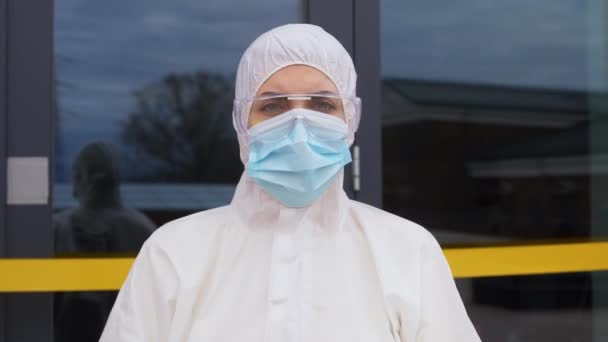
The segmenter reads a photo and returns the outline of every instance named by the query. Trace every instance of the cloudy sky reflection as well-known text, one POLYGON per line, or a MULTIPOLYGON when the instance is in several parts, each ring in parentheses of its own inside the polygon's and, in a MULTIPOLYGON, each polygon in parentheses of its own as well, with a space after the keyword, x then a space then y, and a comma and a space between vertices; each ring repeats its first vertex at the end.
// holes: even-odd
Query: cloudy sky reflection
MULTIPOLYGON (((99 139, 119 142, 119 124, 134 107, 132 92, 158 80, 172 72, 191 72, 204 70, 233 76, 240 56, 248 44, 263 31, 284 23, 302 21, 302 5, 299 1, 261 0, 178 0, 133 0, 127 1, 57 0, 55 4, 55 49, 62 148, 61 162, 68 163, 86 141, 99 139)), ((590 6, 594 0, 510 0, 506 1, 470 0, 455 1, 443 0, 410 1, 382 0, 381 7, 382 74, 386 77, 547 88, 584 90, 589 88, 589 59, 599 56, 602 44, 606 44, 606 33, 596 29, 590 23, 590 6)))

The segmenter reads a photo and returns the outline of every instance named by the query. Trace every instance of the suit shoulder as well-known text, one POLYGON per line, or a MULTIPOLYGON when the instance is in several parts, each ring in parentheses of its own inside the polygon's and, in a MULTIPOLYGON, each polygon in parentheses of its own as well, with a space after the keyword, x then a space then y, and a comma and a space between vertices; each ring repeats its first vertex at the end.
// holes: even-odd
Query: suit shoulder
POLYGON ((425 228, 419 224, 404 218, 367 204, 355 201, 351 201, 351 205, 352 215, 365 227, 373 233, 383 234, 392 239, 400 240, 404 239, 410 242, 417 242, 425 244, 430 243, 436 243, 434 236, 425 228))
POLYGON ((229 223, 227 218, 231 216, 227 212, 229 209, 229 205, 208 210, 197 212, 177 219, 164 224, 153 233, 148 240, 148 243, 160 246, 178 246, 194 239, 200 242, 207 237, 211 237, 221 228, 225 226, 229 223))

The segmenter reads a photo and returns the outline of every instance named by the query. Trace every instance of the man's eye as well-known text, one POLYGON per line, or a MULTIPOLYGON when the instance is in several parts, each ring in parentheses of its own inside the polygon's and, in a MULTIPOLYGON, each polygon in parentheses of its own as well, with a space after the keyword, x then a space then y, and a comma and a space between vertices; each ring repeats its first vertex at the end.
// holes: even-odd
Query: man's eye
POLYGON ((264 103, 260 108, 260 110, 266 114, 276 114, 281 112, 284 111, 284 107, 281 103, 275 102, 264 103))
POLYGON ((315 101, 314 104, 314 109, 325 113, 330 113, 335 112, 337 108, 335 104, 334 104, 329 101, 315 101))

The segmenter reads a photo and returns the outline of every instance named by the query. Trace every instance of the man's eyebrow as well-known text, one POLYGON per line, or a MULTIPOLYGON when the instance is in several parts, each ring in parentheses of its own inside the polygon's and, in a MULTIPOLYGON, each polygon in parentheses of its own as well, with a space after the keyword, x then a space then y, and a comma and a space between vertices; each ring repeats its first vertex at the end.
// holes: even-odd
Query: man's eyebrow
POLYGON ((269 91, 267 91, 263 93, 258 96, 268 96, 277 95, 281 95, 282 93, 275 92, 269 91))
POLYGON ((326 90, 321 90, 323 91, 319 91, 312 93, 314 94, 318 94, 323 95, 321 94, 330 95, 339 95, 335 92, 326 90))
MULTIPOLYGON (((327 90, 320 90, 322 91, 317 91, 309 93, 301 93, 304 94, 309 94, 328 95, 338 95, 336 92, 327 90)), ((263 93, 258 96, 264 96, 283 95, 288 95, 291 93, 284 93, 269 91, 267 91, 263 93)))
POLYGON ((328 90, 320 90, 318 91, 306 93, 281 93, 274 91, 266 91, 256 96, 270 96, 280 95, 301 94, 321 95, 325 95, 340 96, 339 94, 334 91, 328 90))

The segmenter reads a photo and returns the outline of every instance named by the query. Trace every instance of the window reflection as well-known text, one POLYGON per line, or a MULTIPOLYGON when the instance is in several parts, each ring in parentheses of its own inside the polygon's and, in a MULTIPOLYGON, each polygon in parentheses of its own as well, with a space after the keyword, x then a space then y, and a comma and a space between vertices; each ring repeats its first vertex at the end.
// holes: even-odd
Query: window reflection
MULTIPOLYGON (((607 32, 604 25, 608 20, 603 2, 595 0, 577 1, 460 1, 434 0, 421 3, 381 0, 383 194, 385 209, 426 226, 443 245, 498 244, 549 239, 606 239, 608 221, 605 156, 607 131, 608 75, 605 70, 607 32)), ((608 285, 606 272, 466 279, 457 282, 471 318, 483 342, 552 341, 605 341, 608 333, 608 285)))
POLYGON ((53 221, 55 236, 55 254, 61 256, 75 256, 89 254, 107 255, 115 253, 136 255, 143 243, 156 228, 155 224, 139 211, 124 206, 119 189, 120 183, 120 171, 118 155, 111 145, 104 143, 91 143, 83 148, 77 156, 73 166, 73 195, 79 204, 77 208, 65 210, 58 213, 53 217, 53 221))
POLYGON ((432 229, 444 243, 458 243, 550 238, 582 238, 590 236, 590 200, 589 117, 586 94, 582 92, 465 85, 398 79, 384 79, 383 134, 385 184, 384 189, 385 205, 388 210, 422 223, 432 229))
MULTIPOLYGON (((135 255, 148 236, 158 227, 169 221, 195 212, 228 204, 243 169, 239 157, 238 145, 231 121, 234 77, 240 56, 249 43, 261 33, 279 25, 302 21, 305 2, 270 0, 255 1, 178 1, 147 0, 121 1, 60 0, 55 2, 54 28, 55 100, 56 107, 53 202, 56 256, 80 256, 135 255)), ((111 292, 68 292, 55 294, 55 342, 97 341, 116 295, 111 292)))
POLYGON ((605 152, 598 142, 608 128, 601 114, 606 111, 592 103, 605 103, 608 98, 608 82, 590 82, 591 78, 607 80, 593 61, 605 55, 603 42, 608 34, 598 22, 604 23, 608 18, 590 14, 594 0, 573 3, 568 0, 529 3, 492 1, 483 3, 471 0, 457 3, 439 0, 417 4, 383 0, 381 4, 382 64, 383 191, 385 209, 428 227, 444 245, 548 239, 583 239, 607 237, 605 229, 594 227, 591 212, 600 221, 606 191, 596 191, 606 173, 603 163, 605 152))
MULTIPOLYGON (((124 206, 119 189, 120 183, 120 161, 115 149, 109 144, 97 142, 86 145, 78 154, 72 168, 73 182, 73 196, 78 202, 78 208, 60 211, 53 218, 53 225, 55 236, 55 252, 57 256, 73 257, 89 255, 106 256, 113 254, 135 255, 156 227, 145 215, 138 211, 124 206)), ((94 341, 98 339, 115 300, 116 292, 68 292, 56 294, 54 298, 55 341, 94 341)))
POLYGON ((243 49, 261 32, 286 23, 302 22, 305 2, 266 0, 254 2, 240 1, 227 3, 187 1, 176 3, 160 0, 128 2, 113 0, 102 3, 84 0, 62 0, 55 3, 54 37, 56 94, 55 162, 54 209, 59 210, 74 208, 78 204, 71 197, 71 167, 79 150, 88 144, 97 141, 114 145, 122 160, 122 183, 120 191, 125 205, 143 212, 158 226, 176 218, 198 211, 228 204, 242 170, 238 152, 238 145, 231 120, 234 75, 243 49))

